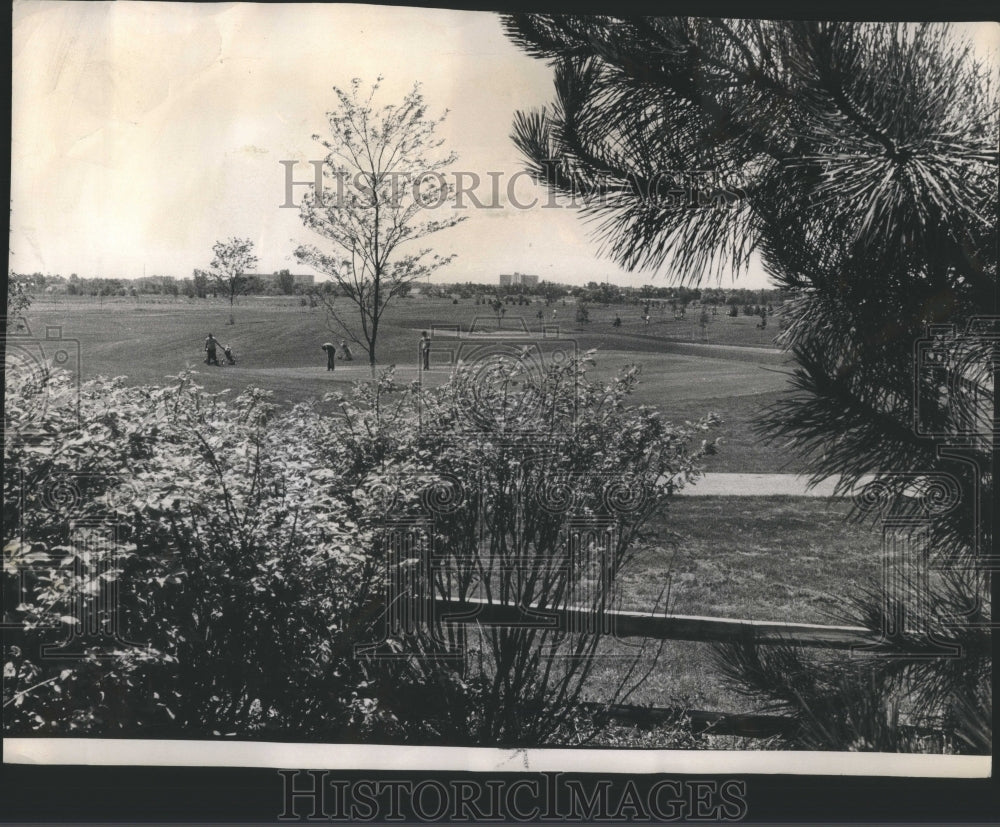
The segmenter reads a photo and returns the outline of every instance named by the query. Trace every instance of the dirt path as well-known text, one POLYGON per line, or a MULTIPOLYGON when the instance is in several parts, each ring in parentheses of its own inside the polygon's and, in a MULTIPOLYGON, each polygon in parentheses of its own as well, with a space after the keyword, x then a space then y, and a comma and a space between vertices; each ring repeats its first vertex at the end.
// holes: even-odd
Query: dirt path
MULTIPOLYGON (((834 494, 839 477, 828 477, 812 488, 807 487, 808 478, 797 474, 708 473, 707 473, 693 485, 687 486, 678 493, 685 496, 761 496, 848 497, 850 493, 834 494)), ((871 478, 863 477, 855 491, 869 482, 871 478)))

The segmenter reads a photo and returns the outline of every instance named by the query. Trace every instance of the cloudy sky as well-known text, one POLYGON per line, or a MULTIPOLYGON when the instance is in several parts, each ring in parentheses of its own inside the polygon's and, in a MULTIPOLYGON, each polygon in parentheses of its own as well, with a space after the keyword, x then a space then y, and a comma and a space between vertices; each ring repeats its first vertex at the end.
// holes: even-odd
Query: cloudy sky
MULTIPOLYGON (((14 5, 11 265, 16 271, 130 277, 159 273, 184 277, 209 263, 215 240, 234 235, 253 238, 264 273, 283 268, 304 271, 291 256, 296 245, 319 240, 302 227, 296 209, 283 209, 285 172, 280 160, 298 160, 297 180, 310 178, 308 160, 324 156, 310 136, 326 129, 325 113, 333 106, 332 86, 384 75, 382 102, 395 102, 418 80, 433 111, 451 110, 442 134, 461 157, 456 168, 511 179, 524 165, 509 138, 514 111, 546 104, 552 97, 551 69, 519 51, 504 35, 497 16, 485 13, 353 5, 198 4, 125 2, 89 3, 24 0, 14 5)), ((628 285, 663 281, 670 273, 628 274, 598 254, 598 246, 572 209, 517 209, 507 206, 501 210, 472 210, 468 221, 433 238, 435 250, 459 254, 434 280, 494 281, 498 273, 518 271, 569 283, 608 279, 628 285)), ((975 29, 979 48, 996 49, 998 26, 975 29)), ((546 196, 522 178, 516 191, 522 203, 546 196)), ((738 282, 751 287, 767 283, 764 273, 755 267, 738 282)))

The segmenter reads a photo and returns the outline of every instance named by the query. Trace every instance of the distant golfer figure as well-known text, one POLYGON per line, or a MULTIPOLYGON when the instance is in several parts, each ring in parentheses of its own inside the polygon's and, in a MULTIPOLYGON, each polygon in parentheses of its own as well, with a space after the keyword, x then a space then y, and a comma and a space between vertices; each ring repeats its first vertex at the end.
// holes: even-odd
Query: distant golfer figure
POLYGON ((423 331, 421 335, 420 345, 421 363, 423 370, 429 370, 429 360, 431 341, 427 332, 423 331))
POLYGON ((613 324, 614 327, 617 328, 621 326, 622 322, 620 316, 621 315, 616 314, 613 324))
POLYGON ((344 339, 342 339, 340 344, 342 352, 342 358, 346 361, 352 361, 353 357, 352 353, 348 345, 344 339))
POLYGON ((336 345, 328 342, 322 345, 321 348, 327 355, 327 370, 332 372, 335 368, 336 350, 336 345))
POLYGON ((206 364, 212 364, 219 366, 217 355, 218 340, 215 339, 212 333, 209 333, 205 343, 206 360, 205 361, 206 364))

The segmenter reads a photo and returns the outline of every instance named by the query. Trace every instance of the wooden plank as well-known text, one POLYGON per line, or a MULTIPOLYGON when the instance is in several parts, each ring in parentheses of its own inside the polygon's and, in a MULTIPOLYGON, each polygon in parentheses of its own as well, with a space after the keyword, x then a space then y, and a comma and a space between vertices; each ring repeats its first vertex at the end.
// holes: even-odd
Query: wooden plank
POLYGON ((792 734, 798 723, 790 716, 730 713, 669 707, 647 707, 623 704, 608 705, 594 702, 583 702, 581 706, 594 714, 598 720, 612 720, 639 728, 650 729, 662 726, 674 726, 686 721, 692 734, 708 734, 755 738, 762 738, 792 734))
POLYGON ((781 644, 834 649, 848 649, 860 645, 872 645, 876 640, 865 627, 822 625, 666 614, 655 614, 611 610, 598 614, 587 608, 571 607, 556 609, 523 608, 515 605, 495 603, 480 598, 451 599, 435 597, 436 616, 439 621, 476 623, 486 625, 556 629, 572 632, 589 631, 616 637, 636 637, 703 642, 728 643, 746 642, 767 645, 781 644))
MULTIPOLYGON (((798 726, 798 721, 791 716, 753 713, 733 713, 686 709, 678 707, 651 707, 623 704, 608 704, 584 701, 580 704, 582 708, 594 714, 596 720, 612 720, 642 729, 651 729, 663 726, 677 725, 682 721, 688 721, 691 733, 757 738, 763 738, 781 735, 793 735, 798 726)), ((944 731, 930 727, 899 724, 899 730, 917 737, 944 737, 944 731)))

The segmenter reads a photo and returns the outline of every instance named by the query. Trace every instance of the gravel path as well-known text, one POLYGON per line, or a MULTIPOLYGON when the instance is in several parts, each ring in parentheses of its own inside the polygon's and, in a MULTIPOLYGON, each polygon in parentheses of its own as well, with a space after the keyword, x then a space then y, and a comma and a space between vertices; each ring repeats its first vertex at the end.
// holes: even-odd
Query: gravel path
MULTIPOLYGON (((835 495, 834 490, 839 477, 826 478, 813 488, 807 488, 807 477, 794 474, 707 473, 694 484, 687 486, 678 493, 684 496, 791 496, 816 497, 851 496, 848 494, 835 495)), ((871 479, 862 477, 859 487, 863 487, 871 479)))

